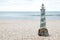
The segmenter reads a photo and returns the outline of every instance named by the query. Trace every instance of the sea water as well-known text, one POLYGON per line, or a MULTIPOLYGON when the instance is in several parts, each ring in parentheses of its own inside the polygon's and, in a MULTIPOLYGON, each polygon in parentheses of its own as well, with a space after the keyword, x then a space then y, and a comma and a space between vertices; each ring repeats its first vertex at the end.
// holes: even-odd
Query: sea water
MULTIPOLYGON (((40 17, 41 13, 42 12, 9 12, 5 11, 7 12, 0 12, 0 20, 40 20, 41 16, 40 17)), ((46 21, 47 20, 60 20, 60 12, 58 11, 50 11, 48 12, 49 11, 45 12, 46 21)))

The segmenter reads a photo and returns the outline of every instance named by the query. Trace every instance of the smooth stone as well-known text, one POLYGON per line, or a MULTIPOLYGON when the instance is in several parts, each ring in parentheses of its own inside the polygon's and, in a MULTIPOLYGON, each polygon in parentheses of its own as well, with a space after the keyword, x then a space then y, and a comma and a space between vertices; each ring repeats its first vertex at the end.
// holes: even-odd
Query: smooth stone
POLYGON ((38 35, 41 36, 49 36, 48 29, 44 28, 38 30, 38 35))

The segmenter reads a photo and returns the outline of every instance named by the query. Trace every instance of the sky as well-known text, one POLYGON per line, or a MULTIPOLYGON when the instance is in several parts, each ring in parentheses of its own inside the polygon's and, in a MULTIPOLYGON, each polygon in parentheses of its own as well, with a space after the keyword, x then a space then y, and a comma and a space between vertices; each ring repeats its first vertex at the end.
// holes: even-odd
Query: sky
POLYGON ((41 7, 41 4, 44 3, 46 11, 60 11, 60 0, 0 0, 0 11, 40 11, 41 7))

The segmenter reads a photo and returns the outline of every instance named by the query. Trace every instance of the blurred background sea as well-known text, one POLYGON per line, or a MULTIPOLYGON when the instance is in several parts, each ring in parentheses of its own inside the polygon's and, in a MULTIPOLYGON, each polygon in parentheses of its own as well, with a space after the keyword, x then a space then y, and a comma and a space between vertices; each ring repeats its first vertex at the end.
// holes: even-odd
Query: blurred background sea
MULTIPOLYGON (((12 12, 6 12, 8 11, 4 12, 0 12, 0 20, 40 20, 40 16, 41 18, 40 14, 41 16, 41 12, 14 12, 16 11, 12 12)), ((46 20, 60 20, 60 11, 47 11, 45 17, 46 15, 46 20)))

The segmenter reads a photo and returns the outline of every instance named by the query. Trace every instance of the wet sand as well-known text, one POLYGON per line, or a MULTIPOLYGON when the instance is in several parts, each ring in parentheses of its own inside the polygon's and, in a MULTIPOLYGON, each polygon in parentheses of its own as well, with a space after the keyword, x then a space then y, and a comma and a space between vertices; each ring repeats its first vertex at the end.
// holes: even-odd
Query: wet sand
POLYGON ((47 20, 47 24, 46 22, 47 25, 46 25, 49 32, 49 36, 47 37, 38 36, 38 29, 40 28, 39 25, 40 25, 39 22, 40 24, 39 20, 0 20, 0 40, 60 40, 60 20, 47 20))

